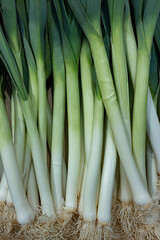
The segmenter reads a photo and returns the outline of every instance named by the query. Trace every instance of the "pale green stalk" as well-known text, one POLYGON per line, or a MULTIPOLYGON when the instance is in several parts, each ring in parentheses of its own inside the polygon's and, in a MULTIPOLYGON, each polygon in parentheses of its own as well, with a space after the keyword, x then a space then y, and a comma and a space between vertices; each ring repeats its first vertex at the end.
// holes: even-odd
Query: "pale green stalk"
POLYGON ((79 96, 78 75, 78 66, 74 63, 72 61, 70 62, 68 58, 65 62, 66 70, 66 78, 67 94, 67 98, 68 120, 69 142, 69 152, 67 181, 66 192, 66 208, 69 209, 73 210, 77 208, 77 198, 79 182, 80 169, 81 149, 81 136, 80 115, 80 101, 79 96))
POLYGON ((102 153, 103 133, 103 124, 104 112, 103 103, 101 97, 100 99, 95 95, 94 110, 93 127, 92 138, 90 152, 89 157, 87 163, 87 168, 86 177, 84 185, 84 191, 82 209, 82 215, 85 221, 95 221, 96 219, 96 214, 97 196, 99 183, 100 173, 100 169, 102 157, 102 153))
POLYGON ((36 63, 37 70, 38 86, 38 126, 41 143, 41 145, 43 156, 44 162, 47 170, 47 134, 46 107, 46 97, 47 99, 46 90, 46 76, 45 72, 44 53, 44 34, 46 22, 46 1, 44 0, 36 0, 34 1, 30 0, 29 3, 29 29, 31 44, 33 51, 36 63))
POLYGON ((63 155, 64 133, 65 107, 65 71, 62 45, 59 30, 59 28, 56 17, 53 15, 56 13, 51 11, 51 4, 48 3, 48 21, 49 35, 51 47, 52 58, 53 78, 54 83, 53 102, 53 109, 52 128, 51 151, 51 183, 52 193, 54 200, 55 205, 57 209, 60 209, 64 195, 63 194, 63 155))
POLYGON ((79 209, 79 213, 82 214, 83 199, 85 182, 87 170, 87 166, 89 157, 90 150, 92 137, 93 122, 94 108, 94 95, 92 81, 92 62, 91 55, 89 47, 89 45, 86 39, 84 39, 82 45, 80 57, 81 71, 81 80, 82 88, 83 106, 84 126, 84 138, 83 136, 84 141, 83 146, 84 144, 84 160, 85 158, 84 166, 82 184, 80 196, 79 209))
POLYGON ((63 71, 58 71, 58 70, 55 66, 58 62, 56 63, 57 56, 55 54, 54 59, 54 67, 53 65, 54 73, 54 91, 53 112, 53 120, 52 126, 53 124, 52 133, 52 137, 51 158, 51 170, 52 188, 52 192, 56 206, 56 207, 60 207, 61 202, 63 197, 62 178, 63 152, 64 127, 65 107, 65 72, 63 71))
POLYGON ((46 80, 44 63, 43 59, 43 55, 41 55, 40 59, 38 59, 36 60, 37 68, 38 88, 38 126, 42 149, 43 157, 47 169, 47 141, 46 143, 47 137, 47 129, 46 112, 46 108, 47 104, 46 103, 46 80))
POLYGON ((68 165, 67 180, 65 204, 67 210, 74 211, 77 207, 77 197, 79 189, 80 169, 81 165, 80 160, 81 162, 81 127, 80 106, 79 79, 78 70, 79 58, 81 42, 81 32, 79 28, 78 29, 78 24, 76 20, 73 15, 68 16, 63 2, 60 6, 59 1, 55 0, 54 2, 58 17, 60 28, 62 40, 63 52, 65 65, 66 75, 66 80, 67 102, 68 124, 68 165))
POLYGON ((103 165, 101 181, 100 192, 98 207, 97 217, 98 221, 102 223, 102 224, 106 223, 110 223, 111 219, 112 199, 113 188, 114 184, 116 168, 117 158, 117 154, 113 138, 109 123, 108 121, 105 127, 106 136, 105 137, 105 149, 103 165))
MULTIPOLYGON (((85 157, 84 142, 84 128, 83 113, 82 99, 80 96, 80 109, 81 113, 80 111, 81 119, 81 153, 80 168, 79 181, 78 194, 78 198, 81 194, 82 185, 83 179, 84 167, 85 161, 85 157)), ((81 94, 80 95, 81 97, 81 94)))
POLYGON ((131 144, 131 140, 130 119, 129 98, 128 82, 127 67, 126 61, 124 44, 123 31, 123 19, 124 5, 124 1, 122 1, 114 0, 113 9, 112 15, 113 15, 112 19, 111 32, 111 36, 112 58, 114 77, 117 93, 118 99, 120 106, 121 112, 128 136, 129 141, 131 144))
POLYGON ((140 45, 138 49, 137 67, 136 76, 136 81, 134 98, 133 117, 132 134, 133 154, 139 171, 144 184, 146 184, 145 185, 147 189, 146 174, 145 151, 146 141, 145 143, 146 137, 146 124, 147 102, 147 95, 146 93, 148 89, 149 67, 149 57, 148 52, 146 48, 146 46, 140 45))
MULTIPOLYGON (((129 97, 128 80, 127 67, 125 51, 124 40, 123 28, 124 6, 124 1, 114 0, 114 1, 110 15, 111 17, 110 22, 111 20, 111 38, 112 60, 114 77, 117 93, 118 100, 120 107, 122 117, 126 131, 128 136, 128 140, 130 144, 130 148, 131 146, 131 131, 130 116, 129 97)), ((132 197, 130 187, 123 167, 121 161, 120 164, 120 187, 118 196, 121 201, 131 201, 132 197)))
POLYGON ((11 124, 12 138, 13 142, 14 142, 15 128, 15 110, 14 107, 15 109, 14 104, 14 96, 13 98, 14 94, 13 91, 15 90, 12 90, 11 101, 11 124))
POLYGON ((88 42, 87 39, 84 39, 82 45, 80 58, 81 68, 81 78, 82 90, 83 104, 83 108, 84 114, 83 112, 84 118, 84 136, 85 148, 85 152, 86 162, 89 156, 91 144, 92 134, 93 125, 94 99, 94 95, 92 81, 92 60, 88 42))
POLYGON ((124 39, 126 52, 128 68, 130 76, 132 81, 133 87, 135 87, 136 76, 137 60, 137 45, 133 29, 131 19, 129 5, 128 0, 126 0, 125 3, 126 11, 125 9, 124 22, 124 39))

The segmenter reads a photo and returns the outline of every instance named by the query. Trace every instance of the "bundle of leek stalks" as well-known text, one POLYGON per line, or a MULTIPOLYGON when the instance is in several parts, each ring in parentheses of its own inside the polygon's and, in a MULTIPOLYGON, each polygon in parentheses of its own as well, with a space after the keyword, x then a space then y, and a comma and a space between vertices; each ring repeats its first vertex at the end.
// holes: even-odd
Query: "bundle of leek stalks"
POLYGON ((159 187, 160 161, 160 124, 159 120, 160 108, 160 0, 17 0, 0 0, 0 103, 0 235, 0 239, 54 239, 160 239, 160 191, 159 187))

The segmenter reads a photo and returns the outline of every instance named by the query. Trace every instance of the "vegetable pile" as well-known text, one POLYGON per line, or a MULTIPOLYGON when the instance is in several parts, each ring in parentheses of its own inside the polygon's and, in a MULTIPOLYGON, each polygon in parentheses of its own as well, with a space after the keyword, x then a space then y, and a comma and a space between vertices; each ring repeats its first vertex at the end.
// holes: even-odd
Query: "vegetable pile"
POLYGON ((158 175, 160 171, 160 65, 160 0, 23 0, 0 0, 0 103, 0 239, 8 239, 100 239, 160 239, 160 179, 158 175))

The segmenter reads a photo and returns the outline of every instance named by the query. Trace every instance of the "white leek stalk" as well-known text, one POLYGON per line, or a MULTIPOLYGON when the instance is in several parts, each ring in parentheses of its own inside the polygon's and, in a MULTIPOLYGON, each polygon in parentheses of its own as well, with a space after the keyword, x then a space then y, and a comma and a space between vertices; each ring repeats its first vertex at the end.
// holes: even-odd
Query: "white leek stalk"
MULTIPOLYGON (((54 73, 54 93, 53 110, 52 137, 51 158, 51 174, 52 192, 54 199, 55 205, 56 207, 60 207, 63 196, 62 180, 63 150, 64 129, 65 107, 65 78, 64 71, 58 71, 55 66, 56 59, 54 59, 54 65, 53 69, 54 73)), ((57 55, 55 55, 54 58, 57 58, 57 55)))
POLYGON ((81 162, 81 128, 80 105, 79 79, 78 69, 80 48, 81 44, 81 32, 79 32, 78 24, 75 19, 71 13, 71 21, 66 21, 66 15, 62 13, 66 12, 64 2, 54 1, 54 5, 58 15, 58 19, 62 40, 63 53, 65 65, 66 75, 67 105, 68 127, 68 166, 67 179, 65 203, 66 209, 68 211, 74 211, 77 207, 77 198, 79 190, 80 169, 81 165, 80 160, 81 162))
POLYGON ((33 220, 35 215, 31 209, 28 203, 24 190, 17 163, 15 153, 14 146, 13 146, 11 134, 8 120, 3 100, 1 95, 0 100, 0 130, 1 128, 0 137, 0 151, 7 180, 8 184, 11 194, 16 211, 17 217, 17 219, 20 224, 24 224, 28 222, 33 220))
POLYGON ((84 130, 84 155, 85 159, 84 166, 82 184, 80 197, 79 208, 79 213, 82 214, 82 210, 83 200, 85 181, 86 179, 87 167, 89 156, 91 144, 92 136, 93 121, 94 109, 94 97, 92 81, 92 63, 91 54, 90 52, 89 45, 86 39, 84 39, 82 45, 80 57, 81 69, 81 76, 82 92, 83 102, 84 130))
POLYGON ((66 62, 66 74, 67 96, 67 105, 68 115, 69 147, 68 169, 67 177, 66 196, 66 208, 69 210, 75 210, 77 207, 77 198, 79 183, 80 170, 81 150, 81 134, 80 113, 80 104, 79 93, 78 72, 78 65, 77 67, 74 63, 67 61, 66 62))
MULTIPOLYGON (((120 107, 121 113, 126 130, 128 136, 128 140, 130 144, 130 148, 131 146, 131 130, 130 117, 129 96, 128 81, 127 66, 126 59, 124 42, 123 29, 123 25, 124 5, 124 1, 115 0, 112 7, 112 12, 110 13, 111 21, 111 32, 112 40, 111 44, 112 50, 112 57, 113 69, 114 77, 117 93, 118 100, 120 107)), ((120 164, 120 187, 118 196, 121 201, 126 201, 128 202, 132 200, 132 197, 130 187, 123 167, 121 161, 120 164)))
POLYGON ((111 219, 112 198, 112 195, 115 177, 116 165, 117 159, 117 155, 116 150, 109 123, 107 123, 106 130, 106 136, 105 149, 103 167, 101 180, 100 193, 98 208, 97 218, 99 222, 104 223, 110 223, 111 219))
POLYGON ((103 132, 103 125, 104 111, 103 104, 101 99, 99 100, 95 95, 94 112, 93 129, 91 146, 90 151, 88 162, 85 184, 84 189, 83 201, 82 210, 82 215, 84 220, 93 221, 97 220, 96 219, 96 213, 97 195, 99 180, 100 174, 100 170, 102 155, 103 132))
POLYGON ((62 202, 64 198, 63 191, 63 164, 64 166, 63 157, 64 133, 65 109, 65 101, 66 97, 65 88, 65 73, 64 60, 61 40, 59 30, 51 10, 51 4, 52 3, 48 2, 48 18, 49 34, 49 38, 51 46, 52 59, 53 77, 54 88, 53 97, 53 109, 52 128, 51 151, 51 188, 55 206, 58 211, 61 207, 62 202))

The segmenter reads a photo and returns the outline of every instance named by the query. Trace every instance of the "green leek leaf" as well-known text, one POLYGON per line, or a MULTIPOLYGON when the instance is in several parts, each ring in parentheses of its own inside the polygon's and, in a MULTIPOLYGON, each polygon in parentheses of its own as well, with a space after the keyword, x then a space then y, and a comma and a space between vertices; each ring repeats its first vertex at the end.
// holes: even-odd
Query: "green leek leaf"
POLYGON ((23 82, 19 71, 17 67, 17 65, 10 49, 8 45, 2 30, 1 25, 0 28, 0 51, 1 55, 0 56, 7 69, 12 80, 14 85, 16 88, 21 97, 25 100, 26 100, 28 96, 25 86, 23 82))
POLYGON ((29 3, 29 26, 30 38, 33 51, 36 58, 40 58, 40 59, 44 57, 44 35, 46 23, 46 1, 44 0, 30 0, 29 3))

